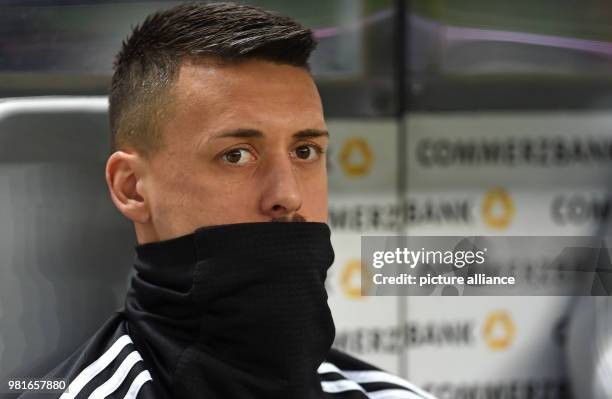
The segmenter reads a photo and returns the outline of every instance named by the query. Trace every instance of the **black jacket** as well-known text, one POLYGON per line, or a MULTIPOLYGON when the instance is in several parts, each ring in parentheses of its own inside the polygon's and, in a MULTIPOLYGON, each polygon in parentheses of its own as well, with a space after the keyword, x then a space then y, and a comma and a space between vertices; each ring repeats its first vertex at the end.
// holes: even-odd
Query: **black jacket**
MULTIPOLYGON (((155 379, 129 334, 127 321, 123 312, 116 312, 94 336, 71 356, 46 376, 65 379, 70 385, 69 394, 45 394, 27 393, 22 395, 19 399, 68 398, 82 399, 86 398, 133 399, 159 399, 165 396, 156 385, 155 379)), ((410 383, 394 375, 390 374, 335 349, 331 349, 327 357, 318 370, 322 391, 321 398, 332 399, 365 399, 369 398, 388 399, 429 399, 434 398, 410 383)), ((222 384, 231 384, 231 381, 221 381, 222 384)))
POLYGON ((349 399, 415 399, 432 397, 408 382, 331 348, 335 332, 324 284, 327 272, 334 258, 328 225, 320 223, 247 223, 199 229, 195 233, 170 240, 138 246, 133 279, 124 310, 113 315, 94 336, 46 377, 66 379, 69 388, 64 392, 48 395, 29 393, 20 397, 31 399, 47 397, 66 399, 102 398, 147 399, 260 399, 311 399, 326 398, 349 399))

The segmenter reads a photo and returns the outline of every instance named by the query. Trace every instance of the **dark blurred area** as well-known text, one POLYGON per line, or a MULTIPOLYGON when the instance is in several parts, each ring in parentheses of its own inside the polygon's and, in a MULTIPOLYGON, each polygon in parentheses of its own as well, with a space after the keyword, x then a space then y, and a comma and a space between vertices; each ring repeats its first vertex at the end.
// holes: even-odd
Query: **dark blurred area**
MULTIPOLYGON (((612 83, 610 68, 612 57, 612 4, 602 0, 516 1, 512 2, 475 0, 450 1, 430 0, 394 1, 390 0, 289 2, 276 0, 248 2, 291 15, 314 30, 321 43, 312 61, 314 73, 319 83, 330 116, 393 115, 398 109, 398 97, 408 97, 405 107, 416 110, 530 109, 604 108, 608 105, 612 83), (404 21, 398 18, 398 13, 406 13, 404 21), (403 57, 407 61, 403 66, 399 59, 403 57)), ((119 44, 131 27, 152 11, 178 3, 166 1, 4 1, 0 6, 0 97, 57 94, 106 94, 112 68, 112 60, 119 44)))

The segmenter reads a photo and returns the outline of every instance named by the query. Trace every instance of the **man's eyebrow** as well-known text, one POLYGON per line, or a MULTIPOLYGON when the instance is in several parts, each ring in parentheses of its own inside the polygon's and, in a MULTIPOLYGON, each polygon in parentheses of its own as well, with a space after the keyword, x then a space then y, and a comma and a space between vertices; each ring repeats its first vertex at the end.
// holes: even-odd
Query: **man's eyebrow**
POLYGON ((233 130, 221 132, 216 134, 212 137, 213 139, 230 137, 237 138, 260 138, 264 136, 262 132, 255 129, 247 129, 242 128, 233 130))
POLYGON ((325 130, 311 129, 306 129, 298 132, 293 135, 294 138, 299 139, 311 138, 324 137, 329 137, 329 132, 325 130))
MULTIPOLYGON (((225 138, 231 137, 232 138, 261 138, 265 135, 261 131, 254 129, 239 128, 241 129, 230 130, 218 133, 211 137, 212 139, 225 138)), ((292 137, 296 139, 301 139, 323 137, 329 137, 329 132, 325 130, 313 129, 307 129, 296 132, 292 137)))

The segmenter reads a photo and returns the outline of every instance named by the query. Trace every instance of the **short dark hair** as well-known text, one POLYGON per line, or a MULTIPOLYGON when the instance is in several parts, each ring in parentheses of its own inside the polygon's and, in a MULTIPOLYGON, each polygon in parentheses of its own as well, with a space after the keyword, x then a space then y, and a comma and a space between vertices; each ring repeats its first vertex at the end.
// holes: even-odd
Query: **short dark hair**
POLYGON ((312 31, 290 18, 252 6, 229 3, 190 3, 176 6, 167 10, 157 12, 147 17, 143 23, 135 27, 122 46, 115 60, 109 100, 109 117, 113 151, 129 146, 146 156, 161 146, 162 141, 160 123, 168 111, 171 96, 170 89, 176 78, 181 62, 193 57, 210 57, 223 63, 237 63, 252 59, 259 59, 309 69, 308 60, 316 45, 312 31))

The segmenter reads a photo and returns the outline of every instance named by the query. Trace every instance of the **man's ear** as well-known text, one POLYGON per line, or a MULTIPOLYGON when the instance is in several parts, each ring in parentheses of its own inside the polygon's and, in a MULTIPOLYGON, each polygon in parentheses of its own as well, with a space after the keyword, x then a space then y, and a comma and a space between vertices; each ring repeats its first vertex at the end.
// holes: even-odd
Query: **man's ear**
POLYGON ((109 158, 106 165, 106 179, 112 200, 119 211, 127 218, 136 223, 145 223, 149 221, 150 217, 150 213, 144 190, 143 177, 144 163, 145 161, 139 154, 121 151, 115 151, 109 158))

